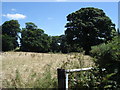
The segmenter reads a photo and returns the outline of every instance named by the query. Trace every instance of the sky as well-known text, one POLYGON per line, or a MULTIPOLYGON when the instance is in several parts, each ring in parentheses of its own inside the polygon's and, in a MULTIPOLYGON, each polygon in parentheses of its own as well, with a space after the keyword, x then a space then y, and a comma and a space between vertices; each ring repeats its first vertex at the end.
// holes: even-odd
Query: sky
POLYGON ((89 7, 93 7, 101 9, 105 12, 107 16, 109 16, 112 21, 112 22, 116 24, 116 29, 118 26, 118 2, 2 2, 2 23, 4 23, 6 21, 13 19, 18 20, 18 21, 21 26, 21 28, 24 28, 26 22, 31 22, 35 23, 38 27, 39 28, 44 30, 46 34, 53 36, 60 35, 64 34, 65 28, 66 30, 65 25, 67 21, 67 20, 66 16, 73 12, 74 12, 80 9, 81 8, 89 7))
POLYGON ((120 1, 120 0, 2 0, 2 2, 102 2, 100 1, 105 2, 116 2, 120 1))

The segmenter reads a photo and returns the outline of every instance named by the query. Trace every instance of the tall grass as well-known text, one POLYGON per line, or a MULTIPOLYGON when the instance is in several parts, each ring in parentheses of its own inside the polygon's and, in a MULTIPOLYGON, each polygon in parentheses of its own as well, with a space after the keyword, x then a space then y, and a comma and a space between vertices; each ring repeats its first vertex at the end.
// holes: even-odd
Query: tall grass
POLYGON ((57 88, 57 78, 54 77, 53 79, 51 75, 50 71, 51 73, 50 69, 51 67, 50 66, 46 66, 45 71, 42 76, 41 74, 40 76, 40 74, 33 71, 31 71, 31 72, 26 80, 28 81, 22 80, 25 79, 21 77, 21 74, 17 68, 16 73, 15 75, 17 76, 13 77, 9 78, 11 79, 7 79, 3 81, 4 88, 57 88))
POLYGON ((72 69, 86 67, 90 67, 88 66, 93 65, 93 62, 91 62, 91 58, 82 54, 75 53, 67 54, 51 54, 53 53, 48 54, 42 53, 43 54, 35 53, 29 53, 23 52, 25 53, 19 52, 8 52, 10 53, 5 53, 5 55, 3 55, 4 60, 3 61, 3 71, 4 77, 2 82, 3 86, 3 88, 57 88, 57 68, 72 69))

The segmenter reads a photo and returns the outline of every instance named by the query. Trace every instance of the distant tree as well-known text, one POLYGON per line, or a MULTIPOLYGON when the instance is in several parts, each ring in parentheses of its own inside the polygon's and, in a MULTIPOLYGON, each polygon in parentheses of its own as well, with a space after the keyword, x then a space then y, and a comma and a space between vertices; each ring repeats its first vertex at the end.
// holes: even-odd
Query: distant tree
POLYGON ((82 52, 83 50, 79 44, 74 44, 72 45, 67 42, 67 40, 66 35, 60 35, 60 49, 62 53, 76 52, 82 52))
POLYGON ((120 34, 120 29, 118 27, 117 31, 118 37, 120 34))
POLYGON ((30 22, 26 23, 26 28, 23 28, 21 34, 21 50, 24 51, 40 52, 48 52, 50 48, 50 42, 51 42, 50 38, 47 34, 46 35, 42 29, 38 29, 36 25, 34 23, 30 22))
POLYGON ((62 35, 58 36, 52 36, 51 39, 52 41, 50 47, 51 45, 51 51, 53 52, 57 52, 68 53, 69 51, 69 45, 67 44, 65 35, 62 35))
POLYGON ((69 44, 68 44, 66 40, 66 36, 65 35, 61 35, 59 36, 60 38, 60 51, 63 53, 69 53, 71 50, 72 49, 69 44))
POLYGON ((17 46, 18 48, 18 41, 17 43, 18 38, 18 34, 20 31, 20 25, 17 20, 9 20, 11 21, 7 21, 2 24, 2 51, 7 51, 15 49, 17 46))
POLYGON ((5 34, 6 35, 2 35, 2 51, 7 51, 12 50, 16 48, 15 41, 16 41, 15 38, 5 34))
POLYGON ((99 44, 108 41, 106 40, 111 40, 113 36, 112 32, 116 31, 115 30, 115 24, 113 24, 109 17, 105 15, 104 11, 100 9, 91 7, 87 7, 89 8, 82 8, 79 10, 68 15, 67 18, 68 23, 67 23, 65 27, 67 28, 65 32, 66 38, 67 38, 67 42, 72 45, 73 44, 78 44, 83 47, 84 51, 85 49, 85 54, 89 54, 90 49, 91 51, 91 46, 99 44))
POLYGON ((51 52, 60 52, 64 53, 75 52, 80 52, 81 51, 81 47, 77 47, 80 46, 76 44, 72 45, 68 44, 66 38, 66 36, 65 35, 62 35, 58 36, 52 36, 51 39, 52 41, 50 46, 51 46, 50 50, 51 48, 51 52))
POLYGON ((37 27, 34 23, 30 22, 28 23, 26 23, 26 29, 29 29, 31 30, 34 29, 32 30, 37 29, 37 27))
POLYGON ((17 37, 19 35, 17 35, 19 31, 20 33, 20 25, 17 20, 9 20, 11 21, 7 21, 3 23, 2 28, 2 33, 3 35, 6 34, 13 37, 17 37))
POLYGON ((51 52, 60 52, 60 37, 58 36, 51 36, 51 40, 50 49, 51 52))
POLYGON ((0 26, 0 51, 2 51, 2 26, 0 26))

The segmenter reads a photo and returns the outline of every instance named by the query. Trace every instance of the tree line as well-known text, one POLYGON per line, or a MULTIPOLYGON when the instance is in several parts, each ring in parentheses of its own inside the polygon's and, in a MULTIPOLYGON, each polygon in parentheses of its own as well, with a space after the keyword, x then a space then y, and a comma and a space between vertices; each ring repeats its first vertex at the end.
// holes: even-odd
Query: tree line
MULTIPOLYGON (((70 52, 70 48, 72 52, 74 50, 76 49, 74 47, 74 49, 69 45, 67 44, 65 35, 55 36, 49 36, 49 35, 44 33, 44 30, 38 28, 34 23, 30 22, 25 23, 26 27, 21 29, 23 30, 20 30, 20 25, 17 20, 12 20, 8 21, 7 20, 4 24, 3 22, 2 29, 2 50, 4 51, 8 51, 13 50, 18 47, 20 47, 20 51, 33 52, 59 52, 66 53, 70 52), (18 43, 18 38, 20 41, 20 46, 18 43), (21 37, 20 35, 21 33, 21 37)), ((77 48, 76 50, 78 50, 77 48)))
POLYGON ((106 15, 102 9, 95 8, 91 7, 86 7, 88 8, 82 8, 79 10, 72 13, 67 16, 67 21, 68 21, 65 26, 66 30, 64 35, 56 36, 49 36, 48 34, 44 33, 44 30, 38 28, 34 23, 30 22, 25 23, 25 28, 20 29, 20 25, 18 21, 17 20, 13 20, 7 21, 2 24, 2 50, 5 51, 13 50, 19 46, 21 51, 34 52, 60 52, 64 53, 75 52, 79 52, 85 50, 85 53, 88 55, 91 49, 91 46, 97 45, 103 43, 107 43, 107 41, 112 40, 112 38, 116 35, 115 24, 112 23, 111 19, 107 16, 106 15), (18 43, 18 37, 20 40, 20 46, 18 43), (21 33, 21 37, 20 35, 21 33))

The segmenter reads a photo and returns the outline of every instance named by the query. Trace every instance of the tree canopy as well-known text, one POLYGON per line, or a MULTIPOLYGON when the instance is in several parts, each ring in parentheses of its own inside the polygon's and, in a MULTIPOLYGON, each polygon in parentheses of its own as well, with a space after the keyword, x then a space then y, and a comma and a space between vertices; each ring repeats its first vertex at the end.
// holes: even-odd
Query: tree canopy
POLYGON ((18 41, 17 43, 18 38, 18 34, 20 31, 20 25, 17 20, 9 20, 11 21, 7 21, 2 24, 2 51, 7 51, 15 49, 17 46, 18 48, 18 41))
POLYGON ((107 16, 106 15, 103 10, 97 8, 89 7, 87 8, 82 8, 79 10, 68 15, 67 18, 67 22, 65 27, 67 28, 65 31, 65 35, 55 36, 49 36, 46 34, 45 34, 43 30, 38 28, 34 23, 30 22, 26 23, 25 29, 24 27, 21 32, 20 30, 20 26, 17 20, 13 20, 7 21, 2 25, 2 46, 3 51, 6 51, 15 49, 18 45, 18 41, 17 41, 20 35, 18 35, 19 31, 21 34, 21 39, 20 41, 21 47, 20 47, 22 51, 27 51, 42 52, 46 52, 50 51, 55 52, 61 52, 65 53, 72 52, 77 52, 82 51, 81 47, 84 49, 86 54, 89 54, 90 49, 91 51, 91 46, 97 45, 101 43, 106 42, 114 37, 116 31, 115 30, 115 24, 112 23, 111 19, 107 16))
POLYGON ((68 15, 67 18, 68 23, 67 23, 65 27, 67 28, 65 32, 66 38, 67 38, 67 42, 70 44, 74 44, 76 43, 83 47, 84 51, 85 49, 86 54, 89 54, 90 49, 91 51, 91 46, 99 44, 108 41, 106 40, 111 40, 111 39, 113 36, 112 32, 116 31, 115 30, 115 24, 112 23, 111 19, 107 16, 106 15, 102 9, 95 8, 91 7, 86 7, 88 8, 82 8, 79 10, 68 15))
POLYGON ((18 32, 20 32, 20 25, 17 20, 12 20, 8 21, 7 20, 4 24, 3 22, 2 29, 2 33, 3 35, 6 34, 13 37, 16 37, 18 32))
POLYGON ((26 28, 23 28, 21 34, 21 49, 22 51, 26 51, 41 52, 48 52, 50 47, 50 41, 51 43, 50 38, 47 34, 46 35, 42 29, 38 29, 36 25, 34 23, 30 22, 29 22, 27 23, 26 24, 26 28))

